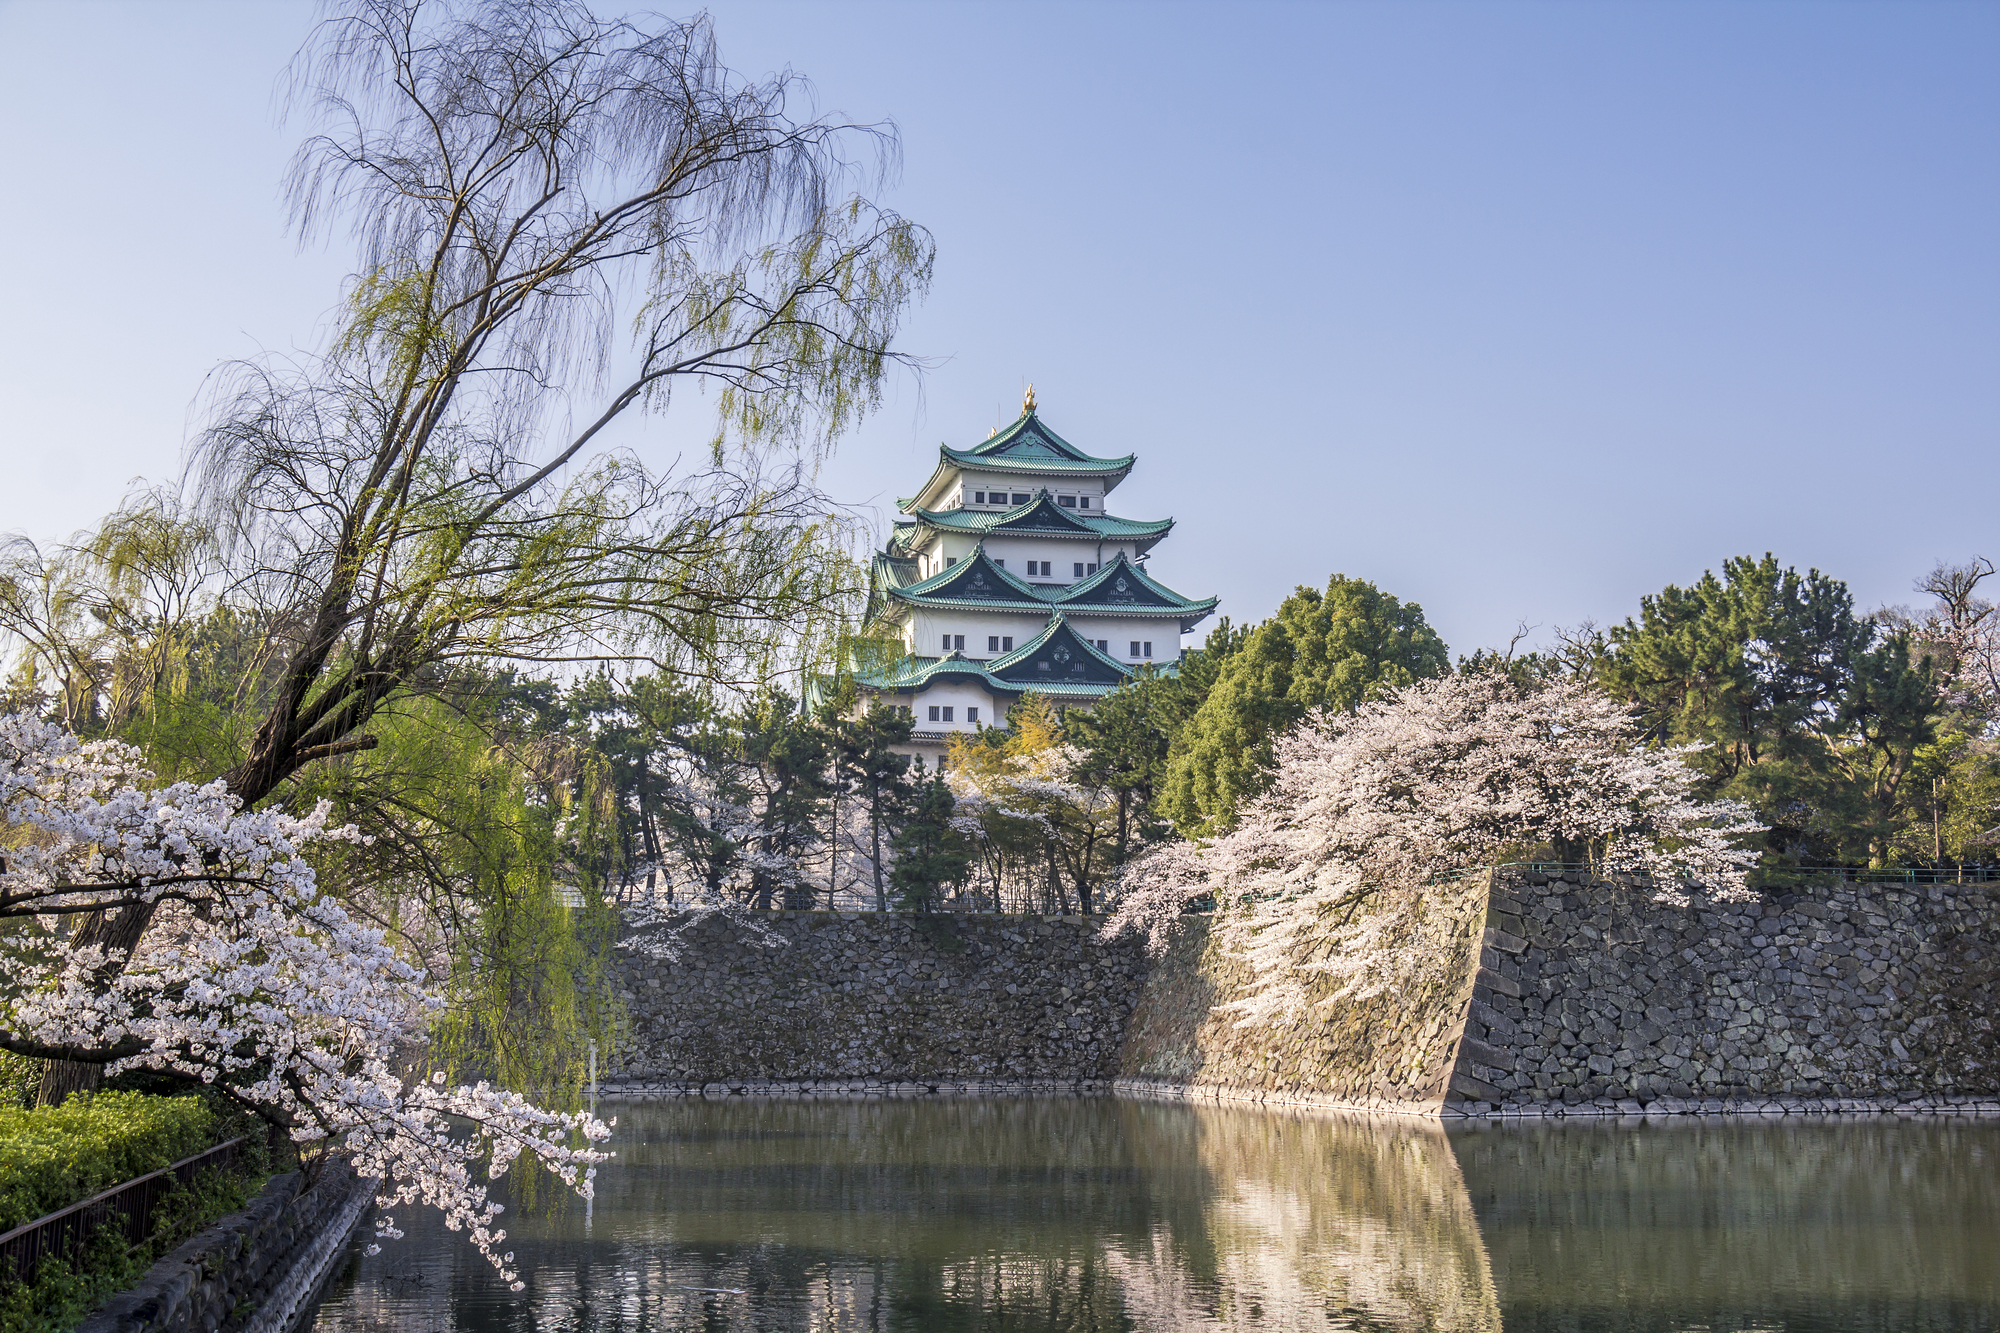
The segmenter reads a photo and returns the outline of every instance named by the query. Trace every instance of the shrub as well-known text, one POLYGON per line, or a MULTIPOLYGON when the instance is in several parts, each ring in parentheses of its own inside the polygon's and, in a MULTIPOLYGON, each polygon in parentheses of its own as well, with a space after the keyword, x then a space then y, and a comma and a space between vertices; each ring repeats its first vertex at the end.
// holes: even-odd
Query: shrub
POLYGON ((214 1143, 217 1116, 199 1096, 161 1097, 132 1092, 103 1092, 91 1097, 74 1097, 60 1106, 31 1109, 0 1109, 0 1233, 109 1188, 204 1150, 214 1143))
POLYGON ((103 1226, 67 1259, 45 1259, 23 1282, 0 1267, 0 1333, 62 1333, 113 1293, 136 1282, 155 1260, 217 1218, 242 1206, 269 1164, 258 1122, 200 1095, 161 1096, 134 1090, 104 1091, 50 1108, 0 1107, 0 1233, 206 1149, 219 1139, 248 1133, 250 1140, 235 1172, 202 1172, 189 1188, 177 1186, 156 1204, 147 1241, 129 1250, 119 1226, 103 1226))
POLYGON ((0 1049, 0 1109, 21 1109, 33 1104, 39 1084, 43 1061, 17 1055, 0 1049))

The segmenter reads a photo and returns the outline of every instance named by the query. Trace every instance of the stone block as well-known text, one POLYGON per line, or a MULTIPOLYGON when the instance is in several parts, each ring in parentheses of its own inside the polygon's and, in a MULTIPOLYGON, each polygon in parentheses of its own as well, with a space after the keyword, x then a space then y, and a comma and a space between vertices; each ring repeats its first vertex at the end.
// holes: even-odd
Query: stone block
POLYGON ((1509 1071, 1516 1069, 1516 1057, 1512 1052, 1494 1047, 1486 1042, 1468 1036, 1461 1039, 1459 1049, 1461 1061, 1468 1060, 1491 1069, 1509 1071))
POLYGON ((1507 1100, 1502 1090, 1466 1072, 1454 1071, 1448 1085, 1448 1100, 1482 1101, 1497 1104, 1507 1100))

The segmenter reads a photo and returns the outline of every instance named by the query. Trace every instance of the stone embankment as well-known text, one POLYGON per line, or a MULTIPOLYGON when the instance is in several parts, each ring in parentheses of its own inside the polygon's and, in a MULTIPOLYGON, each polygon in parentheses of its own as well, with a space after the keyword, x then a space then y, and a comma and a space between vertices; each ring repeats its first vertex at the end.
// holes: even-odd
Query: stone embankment
POLYGON ((2000 1047, 1993 1021, 2000 996, 2000 885, 1889 886, 1842 883, 1801 889, 1747 904, 1695 900, 1685 907, 1661 904, 1645 886, 1584 881, 1582 876, 1501 871, 1488 897, 1479 969, 1449 1093, 1477 1109, 1529 1110, 1607 1102, 1622 1112, 1754 1103, 1763 1109, 1822 1111, 1894 1106, 1941 1110, 1991 1105, 2000 1091, 2000 1047))
POLYGON ((2000 994, 2000 886, 1820 885, 1749 903, 1665 904, 1643 885, 1504 870, 1431 890, 1419 918, 1420 946, 1399 948, 1395 982, 1362 999, 1335 999, 1331 980, 1308 987, 1305 1002, 1277 1021, 1243 1025, 1232 1008, 1249 979, 1196 919, 1164 958, 1150 963, 1131 941, 1102 941, 1092 918, 778 913, 767 921, 776 949, 719 921, 704 926, 676 965, 624 957, 618 979, 632 1021, 606 1090, 654 1093, 857 1096, 1067 1092, 1348 1107, 1432 1116, 1716 1112, 1771 1114, 1883 1110, 2000 1113, 2000 1050, 1992 1017, 2000 994))
POLYGON ((344 1163, 330 1163, 310 1186, 299 1171, 273 1177, 250 1205, 201 1232, 154 1265, 137 1285, 112 1299, 78 1326, 82 1333, 286 1333, 325 1280, 373 1195, 373 1182, 358 1179, 344 1163))
POLYGON ((749 1083, 837 1089, 875 1084, 1002 1083, 1074 1088, 1115 1077, 1120 1043, 1146 966, 1143 953, 1134 943, 1098 941, 1096 920, 1082 917, 934 916, 783 912, 766 919, 767 939, 714 917, 690 935, 680 962, 662 965, 621 951, 616 980, 631 1023, 612 1077, 615 1086, 655 1090, 749 1083))

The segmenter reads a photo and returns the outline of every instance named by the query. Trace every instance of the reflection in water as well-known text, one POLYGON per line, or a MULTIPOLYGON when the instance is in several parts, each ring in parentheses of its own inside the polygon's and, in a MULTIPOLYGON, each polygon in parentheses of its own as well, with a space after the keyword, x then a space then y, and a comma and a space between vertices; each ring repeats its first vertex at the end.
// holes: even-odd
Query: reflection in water
POLYGON ((318 1330, 857 1330, 1500 1329, 1632 1329, 2000 1329, 2000 1281, 1989 1262, 2000 1234, 1991 1175, 2000 1126, 1542 1127, 1445 1133, 1428 1124, 1105 1100, 620 1103, 617 1160, 603 1172, 595 1208, 512 1220, 512 1241, 529 1291, 511 1296, 458 1237, 409 1225, 410 1238, 352 1263, 318 1313, 318 1330))
POLYGON ((1465 1330, 1470 1333, 1499 1328, 1494 1288, 1462 1181, 1445 1135, 1429 1122, 1139 1103, 1120 1106, 1129 1138, 1141 1160, 1177 1160, 1200 1164, 1203 1189, 1157 1199, 1161 1216, 1142 1250, 1125 1243, 1105 1246, 1105 1266, 1118 1277, 1127 1309, 1141 1328, 1360 1328, 1465 1330))
POLYGON ((1989 1123, 1884 1119, 1841 1123, 1667 1122, 1634 1127, 1570 1122, 1558 1127, 1480 1127, 1451 1135, 1493 1264, 1509 1333, 1586 1328, 1630 1329, 1947 1330, 2000 1328, 2000 1127, 1989 1123))

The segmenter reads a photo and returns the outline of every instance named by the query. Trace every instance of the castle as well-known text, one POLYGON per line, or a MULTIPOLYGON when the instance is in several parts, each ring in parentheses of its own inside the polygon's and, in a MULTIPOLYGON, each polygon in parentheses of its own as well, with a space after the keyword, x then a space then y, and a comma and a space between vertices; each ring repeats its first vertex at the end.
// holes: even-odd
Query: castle
POLYGON ((1146 667, 1174 670, 1182 636, 1212 612, 1218 599, 1191 600, 1155 581, 1144 569, 1149 553, 1173 528, 1173 519, 1132 520, 1108 513, 1107 496, 1132 470, 1135 457, 1095 458, 1065 441, 1039 419, 1031 386, 1018 419, 969 450, 941 446, 935 471, 913 497, 899 499, 892 535, 872 560, 866 636, 896 646, 895 660, 857 673, 862 687, 912 712, 916 749, 938 754, 952 734, 1005 723, 1007 711, 1026 691, 1045 695, 1061 706, 1087 705, 1146 667))

